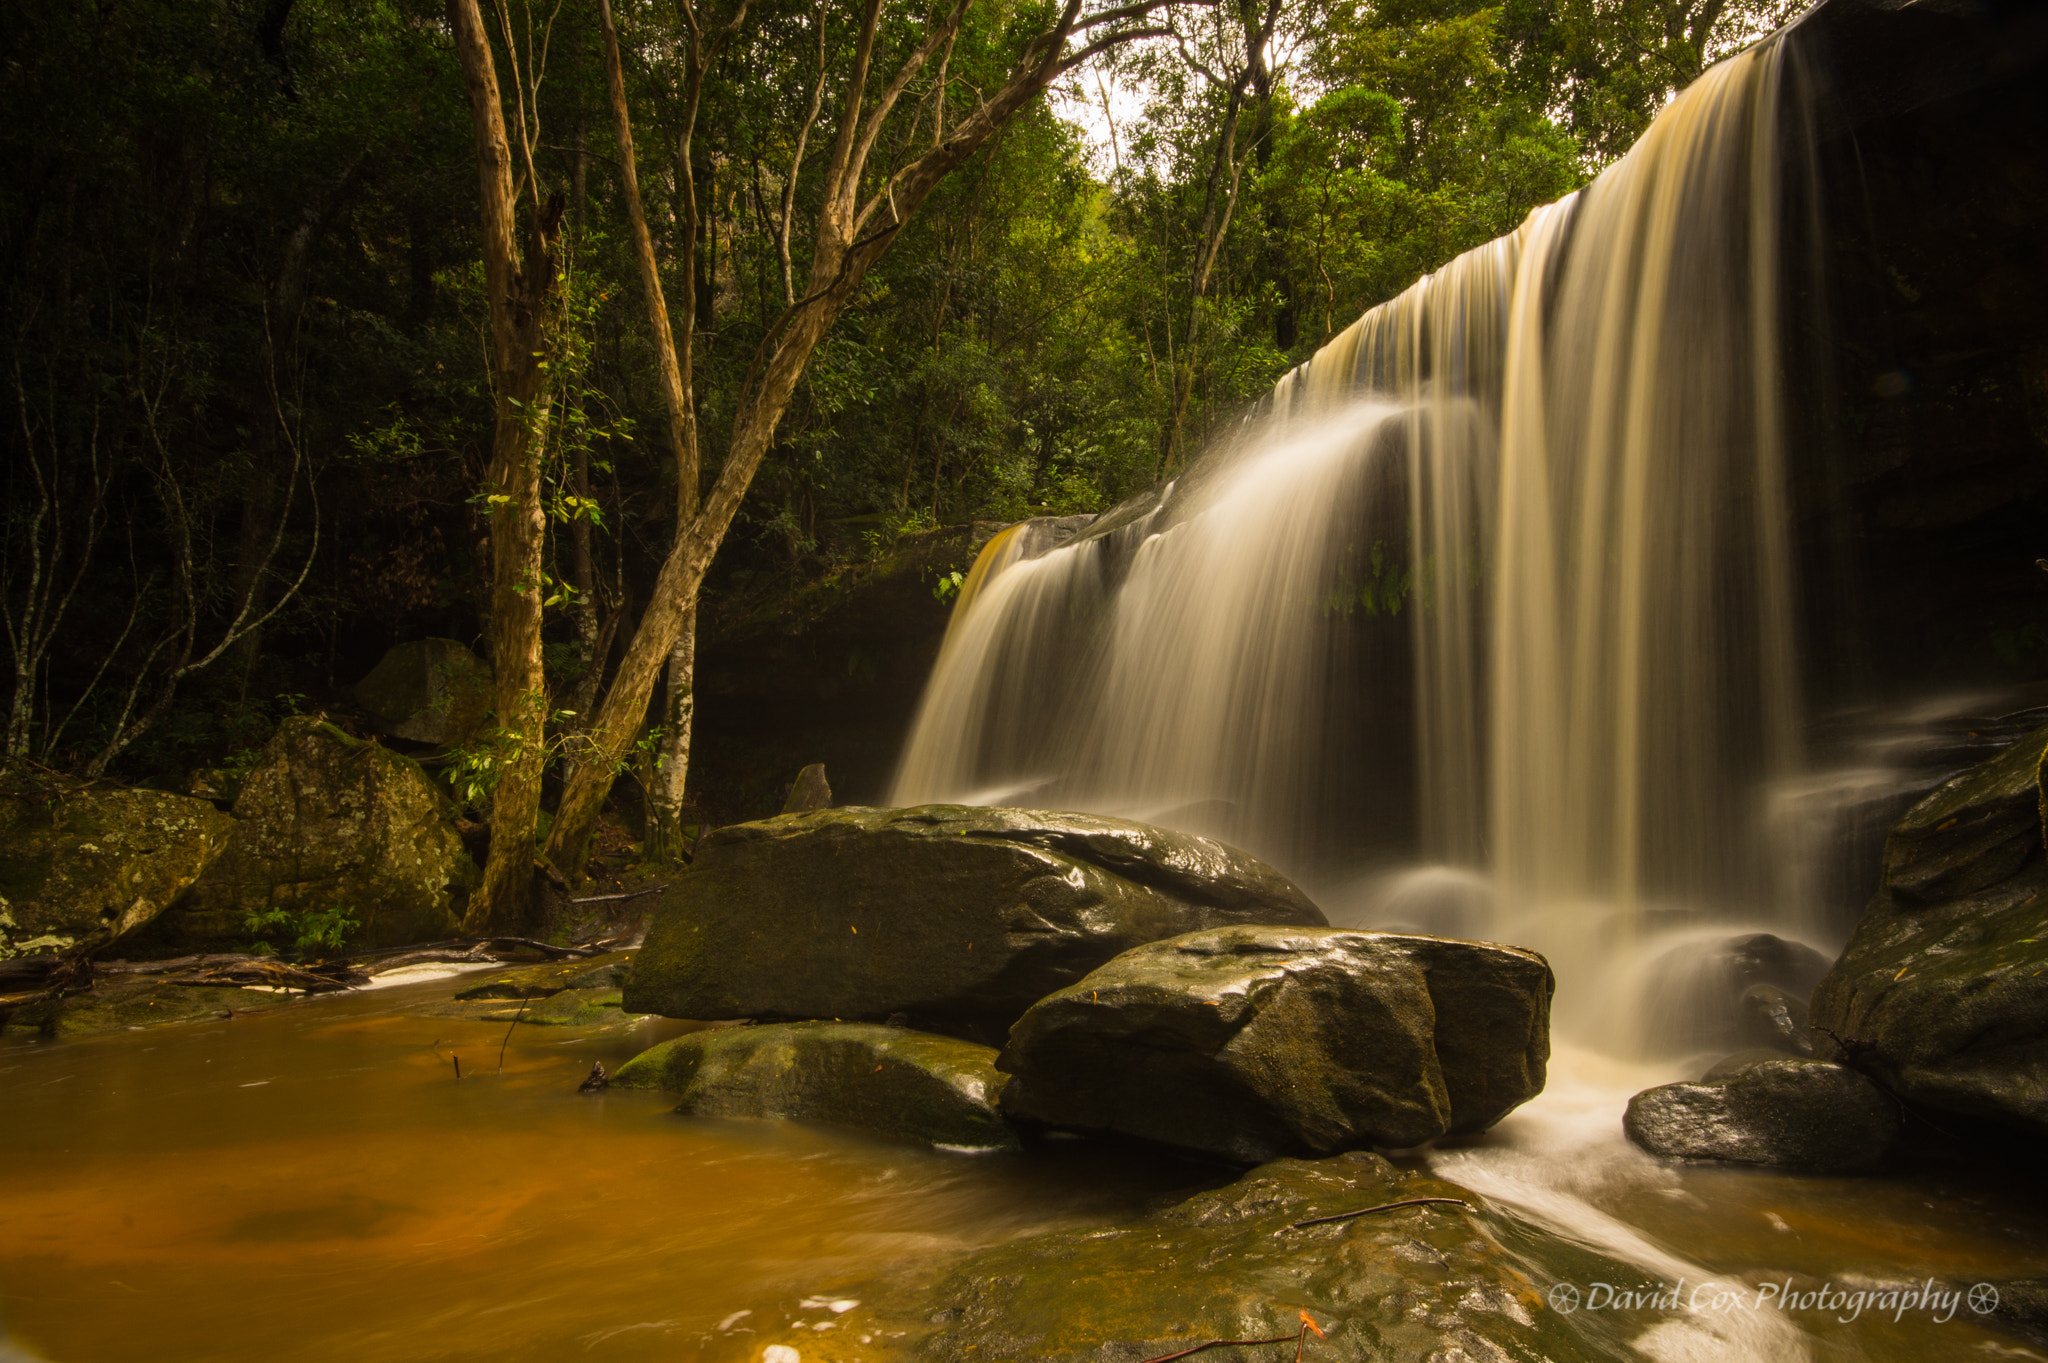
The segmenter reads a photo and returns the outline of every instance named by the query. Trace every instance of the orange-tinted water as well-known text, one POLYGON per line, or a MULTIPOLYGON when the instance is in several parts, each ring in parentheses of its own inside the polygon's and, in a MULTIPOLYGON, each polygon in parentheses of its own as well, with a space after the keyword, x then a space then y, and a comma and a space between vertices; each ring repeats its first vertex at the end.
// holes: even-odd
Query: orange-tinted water
POLYGON ((59 1043, 0 1042, 0 1313, 17 1342, 58 1363, 277 1360, 745 1359, 759 1352, 749 1332, 785 1325, 802 1299, 874 1273, 1070 1218, 1133 1215, 1144 1198, 1190 1178, 1187 1168, 1063 1145, 1052 1160, 948 1154, 779 1122, 707 1122, 672 1115, 673 1099, 640 1092, 576 1093, 594 1058, 612 1065, 652 1043, 658 1019, 622 1033, 519 1025, 499 1076, 493 1070, 506 1025, 406 1014, 452 991, 447 981, 301 1004, 221 1023, 163 1027, 59 1043))

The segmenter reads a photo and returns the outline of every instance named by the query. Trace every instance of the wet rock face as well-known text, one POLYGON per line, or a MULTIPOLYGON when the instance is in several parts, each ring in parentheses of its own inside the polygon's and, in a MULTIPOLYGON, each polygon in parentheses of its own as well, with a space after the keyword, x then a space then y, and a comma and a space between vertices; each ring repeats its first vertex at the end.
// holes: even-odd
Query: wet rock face
POLYGON ((152 921, 199 877, 222 851, 235 822, 207 801, 154 791, 96 788, 59 778, 18 781, 0 792, 0 960, 100 948, 152 921))
POLYGON ((381 732, 419 743, 446 744, 465 741, 479 729, 491 706, 491 667, 460 643, 446 639, 432 638, 396 644, 355 688, 356 699, 381 732))
POLYGON ((1196 1357, 1288 1359, 1306 1311, 1323 1334, 1308 1336, 1302 1358, 1320 1363, 1381 1363, 1385 1360, 1488 1360, 1494 1363, 1638 1359, 1628 1341, 1677 1314, 1659 1309, 1561 1312, 1547 1303, 1553 1284, 1638 1283, 1643 1272, 1545 1232, 1453 1183, 1398 1170, 1377 1154, 1353 1153, 1317 1161, 1283 1159, 1134 1223, 1029 1236, 966 1255, 933 1280, 905 1279, 846 1287, 861 1309, 828 1337, 791 1333, 785 1346, 804 1358, 969 1363, 1008 1359, 1076 1363, 1157 1358, 1217 1339, 1284 1339, 1264 1349, 1215 1350, 1196 1357), (1417 1197, 1450 1197, 1467 1203, 1401 1207, 1338 1222, 1293 1230, 1296 1221, 1417 1197))
POLYGON ((2041 765, 2048 748, 2048 727, 1936 790, 1895 824, 1885 846, 1882 883, 1841 957, 1813 995, 1812 1022, 1816 1055, 1854 1065, 1912 1103, 2048 1131, 2048 865, 2043 861, 2041 765))
POLYGON ((1627 1109, 1623 1125, 1630 1139, 1653 1154, 1825 1172, 1865 1172, 1881 1167, 1901 1134, 1899 1105, 1866 1077, 1843 1066, 1810 1059, 1751 1055, 1713 1069, 1703 1082, 1670 1084, 1635 1095, 1627 1109))
POLYGON ((1544 1087, 1552 977, 1541 956, 1516 948, 1435 938, 1324 930, 1236 927, 1193 933, 1134 949, 1032 1007, 1015 1025, 997 1066, 1014 1076, 1002 1102, 1013 1117, 1063 1128, 1121 1133, 1247 1163, 1286 1154, 1321 1153, 1371 1146, 1408 1147, 1445 1134, 1482 1131, 1544 1087))
POLYGON ((683 1095, 678 1112, 714 1117, 769 1117, 820 1121, 936 1145, 1014 1149, 1017 1136, 998 1113, 995 1100, 1006 1079, 993 1068, 994 1050, 949 1037, 872 1024, 812 1021, 696 1032, 665 1042, 628 1062, 610 1079, 613 1087, 661 1089, 683 1095))
POLYGON ((361 924, 349 944, 360 949, 454 936, 463 903, 479 876, 456 831, 451 806, 416 762, 371 743, 356 740, 316 717, 295 717, 284 722, 247 779, 234 807, 236 825, 223 851, 193 886, 184 902, 158 925, 162 944, 176 947, 226 945, 247 941, 246 914, 274 909, 308 912, 343 911, 361 924))
POLYGON ((978 1040, 999 1041, 1027 1007, 1133 946, 1203 928, 1242 923, 1322 926, 1322 913, 1289 880, 1254 858, 1214 841, 1122 821, 1043 811, 928 806, 908 809, 838 808, 722 828, 700 843, 695 863, 663 900, 625 985, 628 1008, 695 1020, 831 1018, 881 1020, 903 1013, 915 1026, 978 1040))

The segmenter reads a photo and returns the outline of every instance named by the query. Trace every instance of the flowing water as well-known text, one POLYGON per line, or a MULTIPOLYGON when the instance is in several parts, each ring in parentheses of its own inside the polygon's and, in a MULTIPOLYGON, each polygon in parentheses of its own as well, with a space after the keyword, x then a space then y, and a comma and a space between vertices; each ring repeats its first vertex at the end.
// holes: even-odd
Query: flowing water
MULTIPOLYGON (((1483 1138, 1409 1157, 1641 1267, 1646 1283, 1856 1285, 2048 1276, 2048 1227, 2037 1188, 1984 1169, 1930 1165, 1891 1179, 1846 1180, 1663 1165, 1625 1143, 1618 1116, 1629 1093, 1699 1071, 1685 1027, 1659 1034, 1655 1020, 1727 934, 1769 930, 1833 953, 1867 884, 1815 850, 1835 841, 1858 849, 1950 760, 1900 761, 1878 737, 1920 734, 1943 714, 1849 718, 1831 749, 1797 700, 1782 243, 1812 202, 1810 119, 1796 60, 1777 42, 1722 64, 1676 100, 1638 147, 1588 188, 1375 309, 1279 385, 1264 414, 1157 497, 1073 528, 1029 525, 997 537, 967 582, 902 764, 896 800, 1043 805, 1125 815, 1220 836, 1267 856, 1308 884, 1336 921, 1511 940, 1545 950, 1559 971, 1558 1051, 1548 1091, 1483 1138)), ((848 1286, 1039 1227, 1135 1217, 1149 1196, 1220 1177, 1171 1160, 1077 1142, 1024 1157, 948 1155, 791 1124, 683 1120, 658 1095, 574 1093, 592 1059, 622 1060, 658 1033, 516 1027, 496 1073, 504 1026, 430 1014, 420 984, 213 1023, 55 1043, 0 1041, 0 1309, 20 1341, 59 1363, 106 1360, 757 1359, 766 1336, 858 1337, 867 1316, 848 1286)), ((1637 1342, 1649 1359, 2040 1358, 1966 1312, 1950 1319, 1714 1308, 1711 1296, 1637 1342)))
MULTIPOLYGON (((1785 352, 1791 257, 1817 236, 1815 118, 1795 44, 1780 38, 1715 67, 1675 100, 1635 148, 1588 187, 1369 312, 1279 384, 1264 412, 1159 496, 1108 514, 1098 529, 1031 558, 1013 539, 954 619, 900 768, 892 802, 1038 803, 1160 822, 1246 846, 1307 884, 1337 924, 1453 933, 1537 947, 1556 968, 1558 1055, 1549 1092, 1475 1148, 1433 1156, 1440 1170, 1668 1279, 1759 1272, 1795 1257, 1814 1273, 1884 1272, 1848 1245, 1886 1205, 1912 1218, 1923 1197, 1891 1183, 1788 1181, 1763 1174, 1666 1170, 1621 1139, 1620 1109, 1642 1087, 1698 1075, 1732 1002, 1726 941, 1766 934, 1788 972, 1834 957, 1870 889, 1879 831, 1930 783, 1927 770, 1874 757, 1873 734, 1916 732, 1913 716, 1850 716, 1851 753, 1816 741, 1828 723, 1802 713, 1791 495, 1797 359, 1785 352)), ((1820 1357, 1827 1351, 1787 1316, 1696 1317, 1643 1346, 1654 1357, 1820 1357)), ((1894 1356, 1956 1347, 1932 1336, 1894 1356)))

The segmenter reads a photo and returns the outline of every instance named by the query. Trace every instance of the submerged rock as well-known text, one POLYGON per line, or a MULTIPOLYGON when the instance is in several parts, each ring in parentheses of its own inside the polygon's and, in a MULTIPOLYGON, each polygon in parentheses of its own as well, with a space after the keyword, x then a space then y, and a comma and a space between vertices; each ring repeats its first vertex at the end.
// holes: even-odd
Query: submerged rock
POLYGON ((1302 1357, 1315 1363, 1381 1363, 1385 1360, 1487 1360, 1494 1363, 1639 1359, 1628 1341, 1680 1315, 1677 1304, 1577 1311, 1578 1298, 1559 1295, 1567 1309, 1552 1308, 1551 1293, 1594 1283, 1641 1284, 1645 1273, 1557 1236, 1453 1183, 1399 1170, 1377 1154, 1353 1153, 1316 1161, 1282 1159, 1134 1223, 1040 1233, 967 1254, 934 1274, 843 1286, 857 1305, 830 1334, 792 1333, 768 1349, 787 1348, 806 1361, 964 1363, 1030 1359, 1037 1363, 1125 1363, 1175 1354, 1213 1340, 1282 1339, 1265 1350, 1216 1350, 1211 1357, 1286 1360, 1308 1315, 1321 1334, 1308 1337, 1302 1357), (1425 1196, 1463 1201, 1396 1207, 1356 1218, 1295 1229, 1297 1221, 1425 1196))
POLYGON ((96 787, 55 776, 13 774, 0 791, 0 960, 96 950, 151 922, 201 875, 220 853, 235 822, 207 801, 155 791, 96 787))
POLYGON ((497 973, 456 993, 454 997, 459 1000, 518 999, 540 999, 567 990, 609 989, 615 991, 621 986, 634 952, 620 951, 595 956, 567 959, 497 973))
POLYGON ((1243 1162, 1372 1146, 1407 1147, 1444 1135, 1484 1130, 1543 1089, 1552 976, 1542 957, 1518 948, 1448 939, 1328 930, 1234 927, 1193 933, 1133 949, 1029 1009, 1014 1027, 997 1066, 1014 1076, 1002 1099, 1007 1114, 1058 1128, 1116 1132, 1243 1162))
POLYGON ((285 995, 255 989, 179 986, 148 978, 112 979, 100 978, 91 990, 38 1001, 15 1010, 5 1018, 6 1031, 65 1038, 172 1023, 226 1019, 235 1014, 272 1008, 288 1001, 285 995))
POLYGON ((905 809, 838 808, 717 829, 700 844, 694 865, 664 898, 625 986, 628 1007, 684 1019, 886 1018, 899 1012, 929 1030, 997 1040, 1026 1008, 1130 947, 1197 929, 1240 923, 1321 926, 1325 919, 1301 891, 1272 868, 1222 843, 1138 824, 1077 814, 939 805, 905 809))
POLYGON ((1630 1139, 1653 1154, 1825 1172, 1864 1172, 1881 1167, 1902 1132, 1899 1104, 1863 1075, 1830 1062, 1755 1052, 1722 1062, 1702 1082, 1670 1084, 1636 1094, 1627 1107, 1623 1126, 1630 1139))
POLYGON ((615 987, 565 988, 536 999, 522 1000, 519 1007, 508 1006, 482 1015, 486 1021, 520 1022, 546 1026, 586 1026, 620 1024, 638 1020, 638 1016, 623 1011, 620 991, 615 987))
POLYGON ((439 745, 465 741, 479 729, 491 707, 492 672, 489 665, 456 640, 432 638, 396 644, 355 688, 355 698, 380 732, 411 741, 439 745))
POLYGON ((357 740, 316 717, 286 719, 246 780, 234 807, 236 823, 226 846, 152 936, 169 948, 203 948, 247 942, 246 915, 278 909, 304 914, 342 913, 359 925, 348 941, 353 948, 373 948, 452 936, 478 874, 455 828, 452 808, 418 763, 373 743, 357 740))
POLYGON ((701 1031, 667 1041, 625 1063, 610 1079, 614 1087, 659 1089, 683 1095, 678 1112, 710 1117, 771 1117, 825 1122, 936 1145, 1012 1149, 1017 1136, 998 1113, 994 1102, 1006 1079, 994 1069, 995 1051, 960 1039, 872 1024, 815 1021, 701 1031))
POLYGON ((1991 760, 1951 780, 1907 812, 1886 839, 1882 882, 1840 958, 1814 993, 1812 1019, 1816 1054, 1856 1066, 1910 1102, 2048 1132, 2048 866, 2043 857, 2041 765, 2048 748, 2048 729, 2043 727, 1991 760))

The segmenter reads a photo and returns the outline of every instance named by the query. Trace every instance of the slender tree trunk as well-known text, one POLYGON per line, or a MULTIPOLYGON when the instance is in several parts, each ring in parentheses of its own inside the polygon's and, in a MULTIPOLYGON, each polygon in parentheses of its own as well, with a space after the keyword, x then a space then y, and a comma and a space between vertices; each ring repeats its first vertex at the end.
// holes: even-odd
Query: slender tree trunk
MULTIPOLYGON (((865 0, 844 105, 826 167, 807 288, 763 338, 738 398, 726 456, 708 496, 679 532, 596 721, 578 752, 551 831, 547 858, 567 876, 579 875, 598 816, 618 765, 642 724, 656 683, 695 615, 698 591, 816 348, 903 225, 945 177, 969 159, 1054 80, 1093 54, 1137 38, 1168 35, 1163 28, 1137 26, 1143 15, 1174 0, 1149 0, 1081 19, 1082 0, 1066 0, 1055 23, 1028 43, 1002 86, 987 96, 936 145, 894 171, 874 177, 878 184, 864 201, 869 159, 898 100, 924 64, 953 42, 969 0, 957 0, 871 101, 867 90, 883 0, 865 0), (1069 38, 1100 25, 1111 27, 1070 57, 1063 52, 1069 38)), ((617 70, 617 46, 606 8, 606 28, 622 154, 632 145, 617 70)), ((693 96, 706 68, 703 36, 690 3, 679 6, 690 29, 693 96)), ((724 35, 730 36, 745 12, 744 2, 724 35)))
POLYGON ((559 196, 534 214, 521 246, 511 158, 494 61, 476 0, 449 0, 448 11, 472 106, 480 177, 485 272, 489 298, 496 409, 492 454, 486 478, 490 544, 489 638, 494 670, 494 700, 501 747, 491 810, 491 841, 482 886, 467 908, 464 930, 522 926, 530 919, 547 704, 541 662, 542 564, 545 524, 541 495, 541 463, 550 406, 543 359, 557 286, 552 239, 563 208, 559 196))

